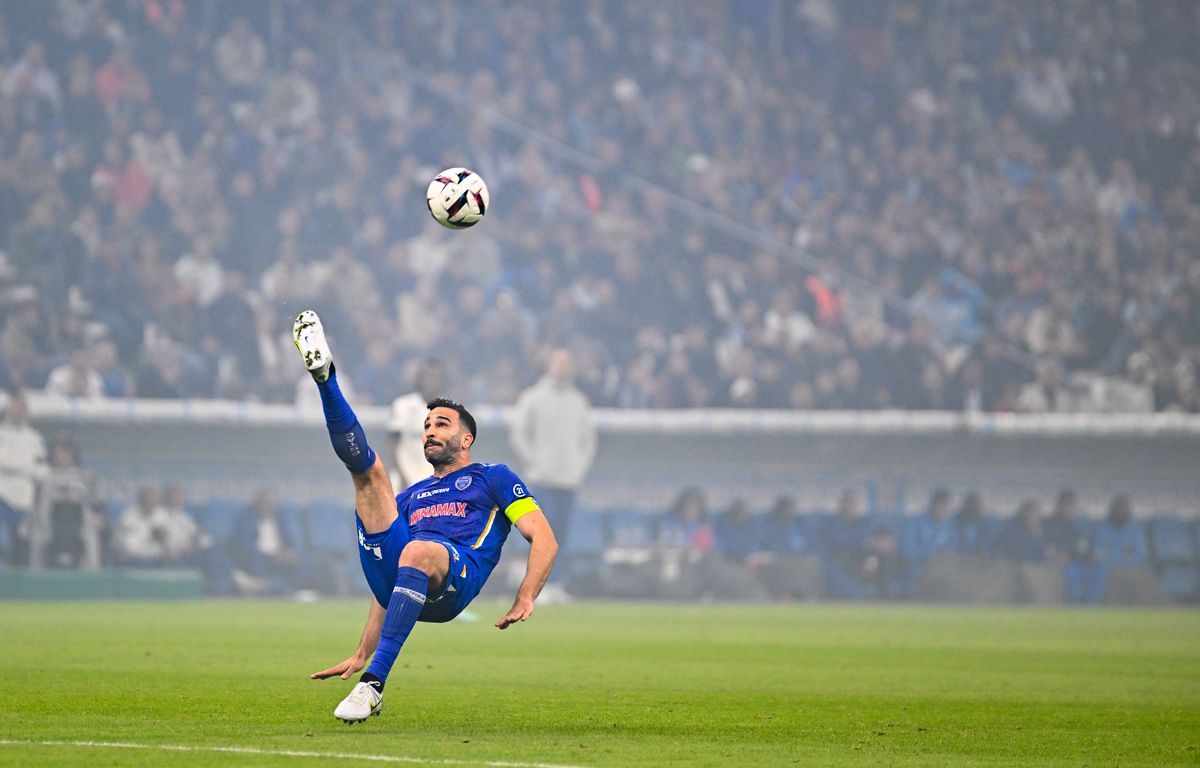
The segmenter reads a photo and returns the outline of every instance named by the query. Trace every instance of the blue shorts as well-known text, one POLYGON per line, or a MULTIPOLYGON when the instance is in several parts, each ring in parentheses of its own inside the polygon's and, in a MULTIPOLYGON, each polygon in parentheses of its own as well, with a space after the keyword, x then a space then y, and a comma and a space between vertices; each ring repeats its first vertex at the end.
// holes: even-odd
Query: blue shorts
MULTIPOLYGON (((422 535, 419 539, 438 542, 448 550, 450 561, 449 571, 440 595, 429 594, 419 620, 429 622, 446 622, 460 614, 481 591, 490 573, 482 570, 469 549, 459 547, 446 540, 422 535)), ((365 533, 361 519, 356 516, 360 561, 365 578, 377 601, 386 608, 396 583, 399 557, 411 538, 407 521, 399 516, 388 530, 371 534, 365 533)))

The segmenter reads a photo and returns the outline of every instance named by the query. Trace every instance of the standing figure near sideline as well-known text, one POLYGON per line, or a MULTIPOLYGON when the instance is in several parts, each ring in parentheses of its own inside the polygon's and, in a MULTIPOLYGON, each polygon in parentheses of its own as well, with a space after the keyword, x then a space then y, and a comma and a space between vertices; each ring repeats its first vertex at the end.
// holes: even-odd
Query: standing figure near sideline
POLYGON ((395 398, 391 403, 387 429, 393 440, 393 457, 394 471, 392 478, 394 487, 403 489, 430 476, 433 468, 424 455, 424 437, 422 427, 428 401, 444 392, 447 379, 444 362, 432 358, 421 362, 416 372, 413 391, 395 398))
POLYGON ((554 523, 554 528, 564 547, 568 546, 571 522, 576 494, 595 458, 597 435, 588 399, 574 384, 574 362, 570 350, 559 348, 551 351, 545 376, 520 394, 513 410, 510 441, 522 464, 523 471, 554 523))
POLYGON ((28 405, 22 393, 15 389, 8 394, 4 417, 0 422, 0 564, 17 565, 28 558, 27 547, 22 532, 27 526, 27 520, 34 507, 38 481, 46 474, 47 448, 43 437, 30 423, 28 405))
POLYGON ((294 341, 319 390, 327 426, 335 452, 350 472, 354 484, 360 561, 373 598, 358 647, 346 660, 310 676, 314 679, 350 676, 371 662, 357 684, 333 712, 336 718, 356 723, 380 712, 385 682, 401 648, 417 621, 446 622, 460 614, 481 590, 500 557, 501 546, 514 525, 530 543, 526 572, 511 609, 494 624, 500 630, 531 616, 535 600, 549 575, 558 549, 551 526, 520 479, 506 465, 473 463, 469 454, 476 437, 476 421, 463 405, 440 397, 429 401, 424 422, 424 452, 434 474, 396 494, 382 462, 368 444, 364 431, 339 388, 332 358, 319 317, 308 309, 298 315, 293 328, 294 341))

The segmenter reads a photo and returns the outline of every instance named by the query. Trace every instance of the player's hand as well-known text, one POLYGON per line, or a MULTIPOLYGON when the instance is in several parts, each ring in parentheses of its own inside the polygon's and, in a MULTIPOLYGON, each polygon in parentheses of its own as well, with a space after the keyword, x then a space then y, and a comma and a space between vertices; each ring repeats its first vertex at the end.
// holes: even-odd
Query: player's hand
POLYGON ((534 604, 532 600, 527 598, 518 597, 510 610, 506 615, 496 622, 495 626, 502 630, 519 621, 525 621, 533 612, 534 608, 534 604))
POLYGON ((330 678, 339 675, 341 679, 346 680, 365 666, 365 658, 357 653, 342 662, 332 667, 310 675, 310 679, 316 680, 330 678))

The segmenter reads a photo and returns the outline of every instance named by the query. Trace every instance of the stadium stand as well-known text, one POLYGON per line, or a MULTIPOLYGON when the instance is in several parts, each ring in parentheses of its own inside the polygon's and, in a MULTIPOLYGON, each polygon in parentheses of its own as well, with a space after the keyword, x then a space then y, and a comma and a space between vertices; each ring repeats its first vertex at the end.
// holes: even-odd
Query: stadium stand
POLYGON ((486 3, 451 21, 415 4, 284 2, 275 28, 268 18, 276 5, 66 2, 5 5, 0 46, 1 375, 16 384, 82 396, 218 397, 290 402, 297 376, 286 355, 286 322, 300 303, 319 298, 361 397, 384 403, 395 392, 378 384, 433 347, 451 363, 464 400, 504 404, 530 382, 541 350, 564 342, 580 351, 588 394, 596 405, 1025 410, 1198 410, 1195 373, 1200 327, 1200 226, 1194 5, 1030 2, 833 4, 703 3, 674 14, 671 4, 559 5, 538 13, 486 3), (418 201, 427 174, 446 157, 478 168, 492 185, 498 214, 468 242, 434 230, 418 201), (446 291, 463 311, 446 315, 446 291), (460 76, 463 56, 479 77, 460 76))
MULTIPOLYGON (((305 404, 314 394, 293 360, 287 327, 298 308, 319 300, 356 403, 382 405, 407 388, 413 364, 434 351, 448 362, 457 398, 489 407, 511 404, 555 345, 576 350, 581 384, 593 405, 643 414, 711 407, 762 413, 760 430, 818 411, 981 414, 1199 412, 1200 318, 1200 59, 1200 8, 1187 0, 1135 3, 1006 1, 863 3, 560 3, 538 9, 481 1, 450 17, 425 4, 281 0, 254 4, 61 0, 0 6, 0 383, 61 399, 71 419, 97 402, 122 402, 127 413, 166 412, 165 400, 222 425, 247 404, 305 404), (475 167, 491 185, 494 214, 466 239, 437 229, 418 202, 431 172, 450 164, 475 167)), ((628 479, 628 465, 605 471, 606 503, 584 509, 569 546, 582 576, 604 594, 749 597, 1011 601, 1200 599, 1194 511, 1179 506, 1130 524, 1144 555, 1109 566, 1092 552, 1100 524, 1082 526, 1089 547, 1068 555, 1030 537, 1020 566, 998 556, 1008 516, 1026 494, 1049 494, 1064 482, 1049 469, 989 495, 997 508, 955 518, 953 539, 923 549, 916 510, 883 503, 868 479, 826 464, 795 481, 798 543, 786 551, 723 542, 716 520, 672 522, 666 507, 682 483, 628 479), (843 487, 863 493, 866 549, 842 548, 830 506, 843 487)), ((309 582, 288 585, 335 595, 361 588, 345 537, 345 508, 289 497, 279 511, 316 567, 309 582)), ((233 476, 239 458, 206 456, 205 496, 190 510, 214 541, 225 542, 259 477, 233 476)), ((779 488, 716 460, 701 469, 725 487, 705 517, 745 497, 752 527, 763 527, 779 488)), ((1183 498, 1195 483, 1146 474, 1143 487, 1095 490, 1183 498)), ((209 593, 232 594, 228 556, 217 546, 202 579, 209 593)), ((33 595, 29 573, 4 571, 13 591, 33 595)), ((109 574, 91 584, 110 595, 129 583, 109 574)), ((178 456, 160 481, 195 463, 192 454, 178 456)), ((110 516, 129 494, 109 488, 110 516)), ((1053 468, 1082 480, 1068 456, 1053 468)), ((322 484, 300 476, 298 497, 322 484)), ((720 411, 705 428, 724 429, 720 411)))

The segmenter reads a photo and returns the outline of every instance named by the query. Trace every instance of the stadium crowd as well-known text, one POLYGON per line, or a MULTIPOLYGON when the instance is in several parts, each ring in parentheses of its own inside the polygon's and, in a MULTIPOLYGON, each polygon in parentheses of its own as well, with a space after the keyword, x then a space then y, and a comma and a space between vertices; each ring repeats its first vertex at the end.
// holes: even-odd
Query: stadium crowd
POLYGON ((1115 603, 1163 602, 1169 596, 1190 601, 1200 597, 1200 564, 1189 523, 1173 518, 1134 519, 1132 501, 1127 494, 1114 495, 1104 516, 1097 519, 1083 512, 1073 490, 1060 491, 1048 515, 1036 498, 1025 498, 1007 518, 992 511, 976 490, 957 497, 942 487, 933 490, 925 507, 915 510, 883 503, 874 487, 845 489, 833 510, 802 509, 791 496, 780 496, 768 510, 756 512, 739 498, 718 513, 711 512, 703 490, 685 489, 666 513, 645 518, 620 514, 606 557, 627 567, 604 572, 598 583, 634 598, 649 592, 656 597, 725 599, 950 600, 966 602, 1115 603))
POLYGON ((0 383, 80 397, 230 398, 290 402, 302 381, 287 348, 290 317, 309 304, 321 310, 359 402, 387 403, 407 386, 415 361, 435 354, 450 365, 456 396, 469 402, 512 403, 554 345, 575 349, 581 387, 596 406, 970 409, 990 411, 1199 410, 1200 331, 1200 5, 1180 0, 1149 4, 1012 0, 960 3, 711 2, 515 4, 484 0, 451 15, 430 4, 273 2, 188 4, 178 0, 60 1, 3 5, 0 17, 0 383), (439 230, 420 203, 427 178, 444 165, 472 166, 490 182, 494 212, 468 234, 439 230))
MULTIPOLYGON (((974 490, 955 498, 947 489, 935 489, 919 510, 869 484, 844 490, 834 509, 803 509, 792 496, 780 496, 768 510, 754 510, 741 498, 715 513, 701 488, 686 488, 666 510, 582 509, 576 517, 574 536, 562 531, 566 552, 560 578, 573 595, 646 599, 807 600, 948 600, 962 602, 1108 603, 1139 604, 1200 600, 1200 532, 1194 521, 1161 515, 1137 520, 1128 494, 1115 495, 1102 519, 1085 513, 1072 490, 1061 491, 1048 515, 1035 498, 1023 499, 1011 517, 998 516, 974 490)), ((143 485, 126 503, 112 497, 71 440, 59 436, 48 442, 29 424, 27 407, 19 394, 9 400, 0 433, 0 567, 93 572, 114 568, 190 575, 197 589, 216 595, 347 596, 359 566, 355 551, 331 544, 345 537, 344 505, 282 503, 270 487, 260 487, 247 502, 230 499, 191 503, 180 485, 143 485)), ((520 543, 510 561, 520 571, 520 543)))

